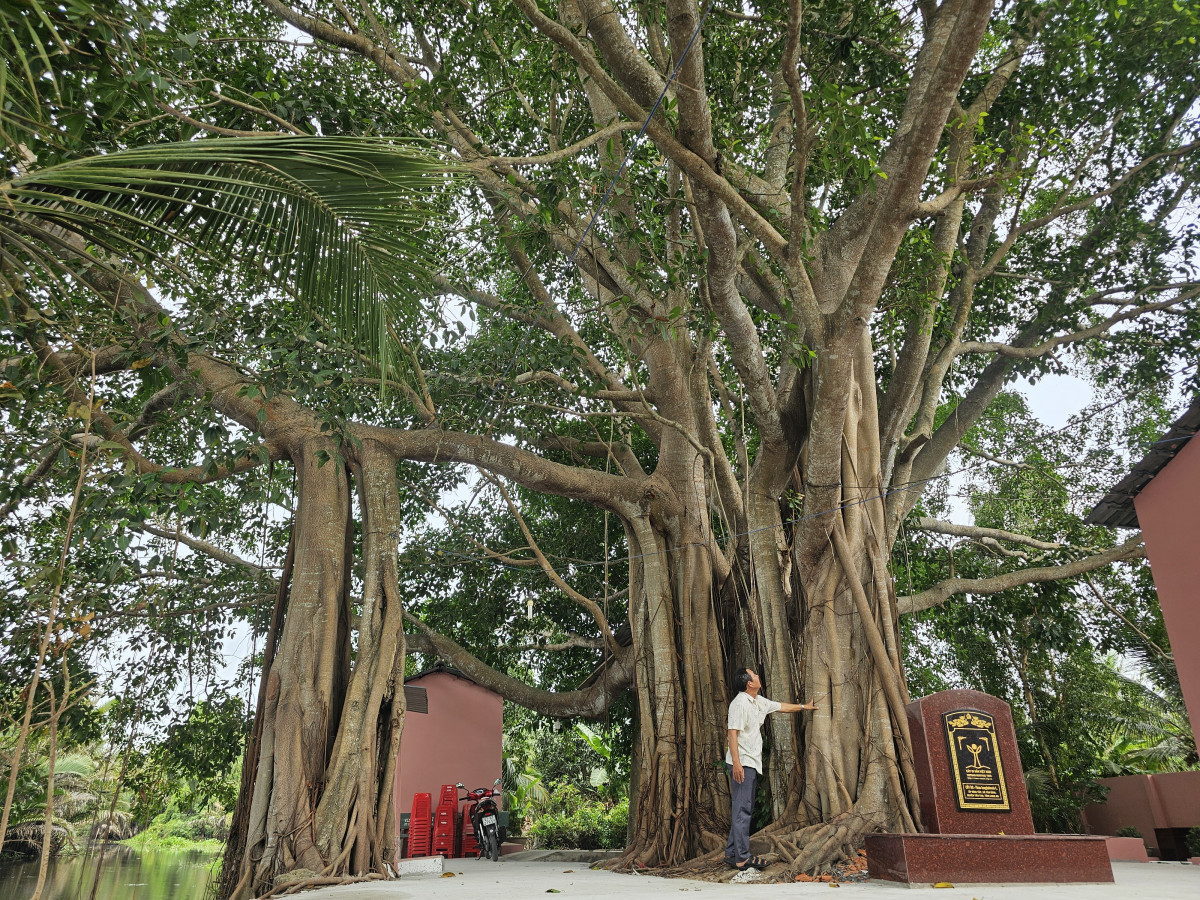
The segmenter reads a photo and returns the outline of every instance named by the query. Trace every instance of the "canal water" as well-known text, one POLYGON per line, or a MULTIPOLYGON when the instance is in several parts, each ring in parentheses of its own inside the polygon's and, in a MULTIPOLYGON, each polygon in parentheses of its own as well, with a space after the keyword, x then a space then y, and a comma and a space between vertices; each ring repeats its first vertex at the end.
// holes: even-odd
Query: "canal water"
MULTIPOLYGON (((197 851, 138 850, 120 845, 110 845, 106 850, 95 900, 204 900, 219 856, 197 851)), ((42 900, 88 900, 96 870, 97 854, 90 854, 51 860, 42 900)), ((15 861, 10 857, 0 863, 0 900, 29 900, 37 885, 38 859, 15 861)))

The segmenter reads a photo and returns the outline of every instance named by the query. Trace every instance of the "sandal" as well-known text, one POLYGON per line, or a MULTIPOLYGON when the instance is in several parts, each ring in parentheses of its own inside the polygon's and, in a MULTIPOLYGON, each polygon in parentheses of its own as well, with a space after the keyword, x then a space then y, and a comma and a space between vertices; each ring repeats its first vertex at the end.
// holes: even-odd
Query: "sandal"
POLYGON ((762 870, 767 868, 769 864, 762 856, 751 856, 746 860, 739 864, 726 857, 726 864, 739 871, 745 871, 751 869, 757 869, 762 870))

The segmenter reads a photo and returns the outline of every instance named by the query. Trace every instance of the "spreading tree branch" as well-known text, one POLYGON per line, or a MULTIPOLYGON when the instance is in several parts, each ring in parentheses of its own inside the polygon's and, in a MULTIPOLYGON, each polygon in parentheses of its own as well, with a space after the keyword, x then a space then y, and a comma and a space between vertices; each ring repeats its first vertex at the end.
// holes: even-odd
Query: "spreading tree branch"
POLYGON ((269 573, 271 568, 251 561, 223 549, 207 541, 195 537, 183 531, 169 531, 147 523, 130 523, 130 527, 142 532, 172 541, 177 541, 224 564, 245 568, 254 572, 269 573))
MULTIPOLYGON (((908 524, 915 530, 978 539, 986 538, 1020 544, 1041 550, 1055 550, 1074 549, 1066 545, 1054 542, 1043 541, 1021 534, 1001 529, 963 525, 921 516, 908 524)), ((1076 548, 1076 549, 1090 550, 1094 548, 1076 548)))
POLYGON ((587 689, 567 692, 552 692, 535 689, 516 679, 485 664, 455 641, 437 632, 406 610, 403 617, 417 629, 417 633, 405 635, 408 651, 434 655, 458 669, 478 684, 523 707, 555 717, 582 716, 596 719, 604 715, 614 699, 631 685, 633 676, 632 647, 621 648, 616 656, 608 658, 605 663, 609 668, 605 678, 596 679, 587 689))
POLYGON ((610 642, 610 647, 615 653, 617 645, 606 617, 597 603, 574 589, 563 579, 545 557, 514 500, 501 481, 485 472, 484 476, 497 488, 525 537, 542 571, 555 586, 589 613, 599 628, 606 641, 610 642))
POLYGON ((1023 569, 994 576, 974 579, 952 578, 941 582, 926 590, 913 595, 898 598, 899 611, 903 614, 922 611, 942 604, 957 594, 989 595, 1023 585, 1068 579, 1104 567, 1114 562, 1145 557, 1142 537, 1138 535, 1113 549, 1061 565, 1023 569))
POLYGON ((1149 313, 1169 309, 1200 296, 1200 289, 1194 289, 1180 294, 1172 299, 1139 306, 1116 313, 1086 329, 1060 335, 1031 346, 1018 346, 1001 342, 961 342, 957 348, 957 354, 984 354, 993 353, 1006 357, 1022 359, 1044 356, 1062 346, 1109 335, 1116 324, 1138 318, 1149 313))

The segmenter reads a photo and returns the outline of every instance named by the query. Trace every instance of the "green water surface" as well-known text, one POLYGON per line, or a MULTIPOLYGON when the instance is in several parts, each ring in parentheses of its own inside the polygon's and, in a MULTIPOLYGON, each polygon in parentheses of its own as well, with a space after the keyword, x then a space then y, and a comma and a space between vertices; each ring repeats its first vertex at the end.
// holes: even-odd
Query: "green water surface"
MULTIPOLYGON (((218 856, 199 851, 137 850, 119 845, 109 845, 105 851, 95 900, 203 900, 218 856)), ((51 861, 41 900, 88 900, 96 871, 98 850, 91 853, 51 861)), ((8 858, 0 863, 0 900, 30 900, 37 882, 38 860, 33 857, 27 861, 8 858)))

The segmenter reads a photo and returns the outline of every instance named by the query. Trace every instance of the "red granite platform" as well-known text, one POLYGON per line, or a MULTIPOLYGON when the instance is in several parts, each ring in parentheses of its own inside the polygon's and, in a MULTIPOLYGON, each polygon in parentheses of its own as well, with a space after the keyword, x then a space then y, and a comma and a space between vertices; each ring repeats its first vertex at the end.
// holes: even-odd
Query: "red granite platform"
POLYGON ((1058 835, 869 834, 865 837, 870 878, 917 884, 942 882, 961 883, 1033 882, 1056 883, 1110 883, 1114 881, 1105 838, 1101 836, 1058 835))

